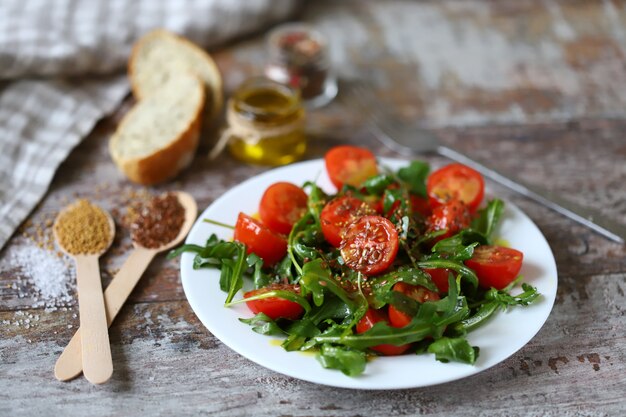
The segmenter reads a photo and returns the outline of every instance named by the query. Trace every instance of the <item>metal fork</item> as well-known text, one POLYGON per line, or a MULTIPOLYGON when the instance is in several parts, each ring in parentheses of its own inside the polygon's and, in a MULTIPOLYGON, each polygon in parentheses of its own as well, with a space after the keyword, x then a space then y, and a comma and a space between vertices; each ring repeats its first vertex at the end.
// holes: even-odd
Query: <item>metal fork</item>
POLYGON ((416 123, 410 123, 397 117, 381 106, 377 106, 375 97, 369 89, 359 84, 349 88, 357 99, 357 105, 370 116, 369 121, 369 129, 381 142, 391 149, 402 154, 414 154, 435 153, 470 167, 479 172, 484 176, 521 194, 585 226, 614 241, 622 244, 626 242, 626 226, 609 219, 597 210, 583 207, 564 199, 558 195, 536 186, 528 184, 501 173, 478 162, 455 150, 442 144, 436 136, 416 123))

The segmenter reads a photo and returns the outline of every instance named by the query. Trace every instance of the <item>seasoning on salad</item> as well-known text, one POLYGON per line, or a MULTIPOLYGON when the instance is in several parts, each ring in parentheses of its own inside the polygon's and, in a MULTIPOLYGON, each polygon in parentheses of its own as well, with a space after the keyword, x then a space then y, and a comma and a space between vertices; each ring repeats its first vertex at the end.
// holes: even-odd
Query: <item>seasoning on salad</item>
POLYGON ((132 240, 145 248, 156 249, 170 242, 177 237, 184 222, 185 216, 185 210, 174 193, 167 193, 160 196, 155 196, 138 210, 130 226, 132 240))
POLYGON ((73 255, 88 254, 97 254, 107 248, 112 238, 112 232, 107 214, 99 207, 91 203, 85 199, 81 199, 60 213, 54 225, 54 229, 60 245, 65 251, 73 255))
POLYGON ((286 85, 281 84, 266 78, 261 77, 250 79, 242 84, 228 102, 227 111, 228 128, 223 132, 222 136, 210 154, 210 158, 216 157, 227 144, 233 156, 242 161, 250 163, 274 166, 288 164, 300 158, 306 150, 306 138, 304 132, 304 124, 305 114, 298 91, 286 85))
POLYGON ((327 42, 322 34, 305 24, 296 23, 283 25, 272 31, 267 39, 269 58, 265 73, 268 77, 278 82, 290 85, 295 88, 299 88, 303 99, 309 107, 320 107, 331 101, 337 93, 337 85, 336 80, 330 71, 327 42))
MULTIPOLYGON (((430 352, 441 362, 476 363, 480 348, 471 344, 467 334, 484 324, 500 310, 532 304, 540 295, 534 287, 521 282, 521 292, 513 289, 519 284, 524 254, 518 250, 497 245, 496 227, 503 213, 504 202, 496 198, 484 202, 484 182, 479 173, 468 167, 453 164, 432 172, 427 162, 415 161, 397 170, 377 166, 375 156, 366 149, 343 145, 326 152, 324 163, 329 178, 337 187, 336 193, 327 193, 310 180, 300 187, 282 181, 269 185, 259 203, 260 221, 239 212, 232 240, 224 240, 212 233, 204 246, 184 245, 169 255, 175 256, 183 252, 195 252, 194 268, 220 268, 220 288, 226 293, 225 307, 244 302, 255 316, 241 319, 259 333, 284 336, 283 346, 287 351, 314 350, 322 366, 353 376, 363 373, 371 353, 386 356, 430 352), (236 297, 245 284, 253 289, 236 297)), ((206 219, 210 224, 225 225, 206 219)))

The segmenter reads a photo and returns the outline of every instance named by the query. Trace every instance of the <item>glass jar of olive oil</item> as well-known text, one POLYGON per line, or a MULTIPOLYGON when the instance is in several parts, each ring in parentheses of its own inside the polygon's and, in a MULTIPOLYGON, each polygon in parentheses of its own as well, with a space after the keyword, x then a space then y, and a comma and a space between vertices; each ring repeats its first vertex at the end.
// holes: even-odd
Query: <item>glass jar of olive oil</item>
POLYGON ((228 106, 227 119, 229 126, 227 131, 230 136, 228 143, 229 149, 233 156, 240 160, 250 163, 275 166, 287 164, 295 161, 302 157, 306 150, 306 138, 304 132, 304 119, 305 115, 299 92, 287 86, 265 78, 252 78, 241 85, 229 101, 228 106))

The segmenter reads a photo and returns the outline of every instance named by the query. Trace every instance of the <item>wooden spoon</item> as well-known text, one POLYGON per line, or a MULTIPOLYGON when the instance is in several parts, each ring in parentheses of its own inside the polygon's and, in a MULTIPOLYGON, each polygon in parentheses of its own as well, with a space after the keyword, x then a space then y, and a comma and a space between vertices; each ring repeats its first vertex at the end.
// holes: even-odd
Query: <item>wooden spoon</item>
POLYGON ((82 366, 87 380, 94 384, 100 384, 105 382, 112 376, 113 368, 103 294, 98 258, 108 249, 112 242, 115 234, 115 224, 109 213, 100 208, 107 218, 109 226, 109 238, 106 246, 97 253, 89 254, 74 254, 69 252, 67 248, 62 246, 62 241, 57 232, 57 225, 61 217, 73 208, 79 203, 74 203, 60 212, 55 221, 53 232, 56 240, 61 250, 74 259, 76 266, 76 278, 80 323, 80 327, 84 329, 78 342, 82 358, 82 366))
MULTIPOLYGON (((158 248, 151 249, 140 246, 137 242, 133 242, 135 249, 129 256, 104 292, 104 297, 108 327, 109 327, 152 260, 158 253, 172 248, 180 243, 188 233, 197 216, 197 206, 192 196, 184 192, 176 192, 177 198, 185 210, 185 220, 177 237, 170 242, 158 248)), ((84 368, 82 361, 81 342, 81 327, 74 335, 57 361, 55 367, 55 377, 61 381, 68 381, 80 375, 84 368)))

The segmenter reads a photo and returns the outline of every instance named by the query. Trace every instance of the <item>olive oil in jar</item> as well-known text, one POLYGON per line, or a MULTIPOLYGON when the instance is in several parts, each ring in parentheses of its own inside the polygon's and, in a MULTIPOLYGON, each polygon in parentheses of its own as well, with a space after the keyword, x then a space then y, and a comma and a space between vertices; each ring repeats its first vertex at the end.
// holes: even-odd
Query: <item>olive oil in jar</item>
POLYGON ((229 149, 233 156, 240 160, 250 163, 275 166, 287 164, 295 161, 302 157, 306 150, 306 138, 304 132, 304 111, 298 91, 265 78, 254 78, 244 83, 235 93, 229 102, 227 116, 231 133, 229 144, 229 149))

